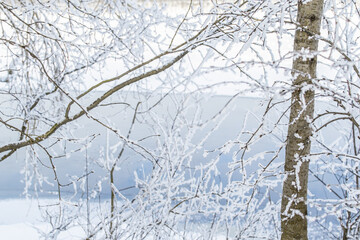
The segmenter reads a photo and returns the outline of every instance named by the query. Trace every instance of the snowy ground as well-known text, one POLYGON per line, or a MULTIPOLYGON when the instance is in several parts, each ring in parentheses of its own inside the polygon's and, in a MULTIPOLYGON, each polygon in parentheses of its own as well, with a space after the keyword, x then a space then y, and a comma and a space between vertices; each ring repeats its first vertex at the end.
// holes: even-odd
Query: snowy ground
MULTIPOLYGON (((2 199, 0 202, 0 240, 28 240, 49 239, 41 235, 44 233, 48 233, 51 229, 49 223, 44 223, 41 219, 41 214, 38 207, 38 201, 27 199, 2 199)), ((84 230, 80 227, 74 227, 62 232, 57 236, 56 240, 82 240, 86 238, 84 230)), ((215 239, 220 240, 226 239, 226 237, 220 233, 216 235, 215 239)), ((189 235, 197 236, 195 238, 202 237, 195 231, 189 235)), ((46 199, 41 199, 42 204, 49 202, 52 200, 46 199)), ((152 239, 151 236, 147 239, 152 239)))
POLYGON ((30 240, 34 239, 39 239, 39 235, 37 231, 33 226, 36 225, 42 228, 46 228, 45 224, 39 225, 38 219, 40 219, 40 213, 35 202, 30 200, 22 199, 7 199, 5 200, 0 200, 0 209, 1 213, 0 218, 0 233, 1 239, 26 239, 30 240))
MULTIPOLYGON (((41 221, 41 214, 39 210, 37 201, 35 201, 28 199, 7 199, 5 200, 0 200, 0 239, 7 240, 36 240, 41 238, 41 232, 47 232, 50 228, 50 224, 45 223, 41 221)), ((59 236, 57 239, 75 239, 83 239, 84 236, 81 228, 76 229, 72 229, 61 234, 59 236)))

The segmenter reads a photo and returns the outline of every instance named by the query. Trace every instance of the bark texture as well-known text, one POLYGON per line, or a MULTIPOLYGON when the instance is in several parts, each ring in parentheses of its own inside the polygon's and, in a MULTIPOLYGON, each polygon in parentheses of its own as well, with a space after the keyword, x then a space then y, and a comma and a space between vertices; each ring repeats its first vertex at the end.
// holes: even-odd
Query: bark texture
POLYGON ((285 171, 286 177, 284 181, 281 208, 281 217, 282 239, 307 239, 307 190, 309 163, 306 157, 310 152, 311 143, 310 138, 312 134, 312 129, 310 123, 314 113, 314 90, 312 86, 312 79, 316 77, 317 58, 315 53, 318 49, 318 40, 314 39, 314 34, 319 34, 323 9, 323 0, 302 1, 298 0, 298 7, 297 22, 299 25, 295 33, 294 46, 294 51, 298 53, 302 51, 310 54, 305 58, 301 56, 293 58, 293 74, 296 76, 292 84, 294 90, 292 94, 290 116, 285 157, 285 171))

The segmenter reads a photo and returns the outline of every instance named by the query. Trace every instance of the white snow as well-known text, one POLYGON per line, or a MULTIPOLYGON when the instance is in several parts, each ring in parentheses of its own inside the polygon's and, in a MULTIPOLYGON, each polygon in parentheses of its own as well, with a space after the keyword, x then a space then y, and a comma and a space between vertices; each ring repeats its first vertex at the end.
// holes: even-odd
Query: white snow
POLYGON ((37 202, 27 199, 8 199, 4 200, 0 200, 0 233, 1 239, 22 240, 26 239, 28 240, 39 239, 39 234, 34 225, 41 229, 46 228, 46 224, 38 222, 41 216, 37 206, 37 202))

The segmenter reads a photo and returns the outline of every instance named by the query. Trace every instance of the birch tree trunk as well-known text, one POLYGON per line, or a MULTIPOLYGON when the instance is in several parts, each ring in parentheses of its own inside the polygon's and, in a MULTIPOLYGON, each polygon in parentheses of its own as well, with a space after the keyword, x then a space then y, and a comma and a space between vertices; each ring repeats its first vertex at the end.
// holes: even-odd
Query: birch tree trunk
POLYGON ((316 0, 306 1, 298 0, 298 6, 297 23, 300 24, 296 30, 294 42, 294 52, 304 51, 310 53, 310 57, 304 58, 300 54, 293 59, 293 73, 295 78, 292 83, 293 91, 292 95, 289 125, 286 151, 285 156, 285 171, 286 177, 284 181, 283 188, 281 210, 281 217, 282 239, 307 239, 307 192, 309 161, 305 158, 310 152, 311 143, 310 138, 312 134, 311 122, 314 112, 314 90, 312 86, 312 79, 316 77, 317 58, 315 53, 318 49, 318 40, 314 39, 314 34, 319 34, 323 9, 323 0, 316 0))

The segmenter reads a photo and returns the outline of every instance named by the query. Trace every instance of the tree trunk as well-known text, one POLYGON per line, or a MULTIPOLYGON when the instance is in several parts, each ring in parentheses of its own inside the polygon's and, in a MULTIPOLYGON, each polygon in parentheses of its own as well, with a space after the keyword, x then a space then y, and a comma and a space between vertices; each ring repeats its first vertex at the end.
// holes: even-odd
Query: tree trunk
POLYGON ((308 53, 315 53, 306 58, 296 56, 293 61, 293 69, 294 79, 292 84, 293 90, 291 102, 291 106, 285 160, 285 172, 286 176, 284 180, 281 209, 281 217, 282 239, 307 239, 307 192, 309 161, 305 158, 310 152, 311 143, 310 138, 312 134, 311 122, 314 112, 314 89, 312 86, 312 79, 316 77, 316 71, 317 61, 316 52, 318 49, 318 40, 314 39, 314 34, 319 34, 323 9, 323 0, 302 1, 298 0, 298 6, 297 23, 300 24, 295 34, 294 45, 294 51, 297 52, 304 50, 308 53))

